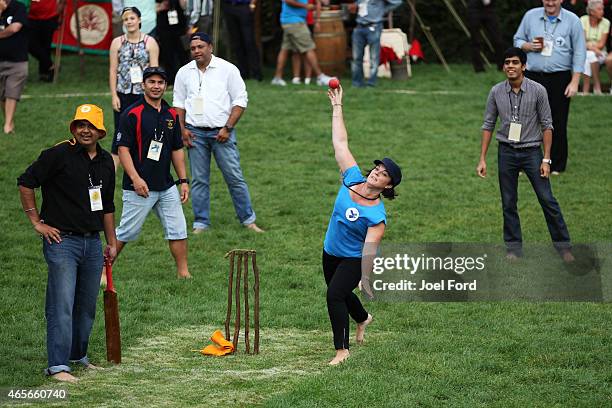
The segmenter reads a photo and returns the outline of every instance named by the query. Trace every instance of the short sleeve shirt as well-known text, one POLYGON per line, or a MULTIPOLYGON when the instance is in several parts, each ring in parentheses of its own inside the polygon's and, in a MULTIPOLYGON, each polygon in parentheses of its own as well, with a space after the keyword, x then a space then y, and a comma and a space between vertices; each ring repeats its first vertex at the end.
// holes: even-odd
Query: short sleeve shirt
POLYGON ((28 61, 28 51, 26 30, 27 18, 27 14, 25 6, 17 1, 14 0, 9 3, 7 8, 0 17, 0 31, 4 30, 10 25, 14 23, 21 23, 23 26, 19 31, 8 37, 0 39, 0 62, 8 61, 13 62, 21 62, 28 61))
POLYGON ((587 43, 594 43, 599 42, 603 35, 609 33, 610 29, 610 22, 607 18, 602 18, 597 27, 591 27, 590 24, 588 15, 586 15, 581 17, 581 21, 585 34, 587 43))
MULTIPOLYGON (((150 191, 164 191, 171 187, 174 183, 170 170, 172 151, 183 149, 183 144, 178 116, 173 108, 170 108, 166 102, 162 100, 162 107, 160 112, 142 99, 129 107, 121 117, 119 131, 116 137, 118 147, 124 146, 129 148, 131 157, 138 174, 144 179, 150 191), (161 152, 158 161, 148 157, 153 140, 162 143, 161 152)), ((124 172, 122 188, 126 190, 134 190, 132 179, 124 172)))
POLYGON ((343 172, 343 183, 338 193, 324 242, 324 250, 329 254, 337 257, 350 258, 361 258, 364 244, 368 228, 377 225, 382 222, 386 223, 386 212, 383 202, 373 206, 364 206, 356 203, 351 199, 349 187, 365 182, 366 180, 356 165, 343 172))

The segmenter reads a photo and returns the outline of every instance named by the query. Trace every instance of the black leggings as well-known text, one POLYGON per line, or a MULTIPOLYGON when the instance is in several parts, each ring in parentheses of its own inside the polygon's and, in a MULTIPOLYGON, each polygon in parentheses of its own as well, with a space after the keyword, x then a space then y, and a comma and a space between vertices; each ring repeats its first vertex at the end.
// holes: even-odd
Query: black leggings
POLYGON ((368 314, 361 303, 358 297, 352 291, 357 287, 361 277, 361 258, 341 258, 330 255, 323 250, 322 260, 324 276, 328 288, 326 296, 328 311, 332 327, 334 344, 336 350, 343 349, 349 349, 349 314, 357 323, 361 323, 368 319, 368 314))

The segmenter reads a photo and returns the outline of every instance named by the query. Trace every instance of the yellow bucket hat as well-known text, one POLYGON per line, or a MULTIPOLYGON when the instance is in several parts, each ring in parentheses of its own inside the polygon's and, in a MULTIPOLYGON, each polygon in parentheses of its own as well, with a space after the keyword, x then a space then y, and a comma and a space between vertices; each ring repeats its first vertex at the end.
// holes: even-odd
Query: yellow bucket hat
POLYGON ((91 104, 84 104, 77 107, 73 121, 70 124, 70 129, 71 133, 74 133, 75 122, 81 120, 85 120, 91 123, 98 130, 103 132, 103 135, 99 138, 102 139, 106 134, 106 130, 104 126, 104 121, 103 110, 99 107, 95 105, 91 104))

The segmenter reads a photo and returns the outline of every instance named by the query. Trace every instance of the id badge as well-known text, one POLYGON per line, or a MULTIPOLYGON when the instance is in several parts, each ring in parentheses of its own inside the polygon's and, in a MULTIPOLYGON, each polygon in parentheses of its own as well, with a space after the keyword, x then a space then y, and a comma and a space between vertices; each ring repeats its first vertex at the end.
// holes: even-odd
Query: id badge
POLYGON ((203 115, 204 113, 204 98, 201 96, 196 96, 193 101, 193 104, 194 114, 199 115, 203 115))
POLYGON ((510 122, 510 127, 508 139, 513 142, 519 142, 520 140, 522 125, 521 123, 514 122, 510 122))
POLYGON ((103 210, 103 207, 101 193, 101 186, 92 186, 94 187, 89 187, 89 194, 91 211, 98 211, 103 210))
POLYGON ((162 151, 163 143, 153 140, 151 142, 147 156, 147 158, 155 161, 159 161, 161 152, 162 151))
POLYGON ((169 10, 167 14, 168 20, 169 25, 176 25, 179 23, 178 14, 177 10, 169 10))
POLYGON ((358 8, 358 15, 361 17, 366 17, 368 14, 368 9, 367 11, 368 5, 368 0, 366 0, 360 2, 358 8))
POLYGON ((543 44, 543 48, 541 54, 543 56, 548 57, 552 56, 554 44, 554 41, 552 40, 544 40, 543 44))
POLYGON ((130 66, 130 73, 131 83, 134 84, 142 83, 143 81, 143 73, 141 67, 137 65, 134 65, 130 66))

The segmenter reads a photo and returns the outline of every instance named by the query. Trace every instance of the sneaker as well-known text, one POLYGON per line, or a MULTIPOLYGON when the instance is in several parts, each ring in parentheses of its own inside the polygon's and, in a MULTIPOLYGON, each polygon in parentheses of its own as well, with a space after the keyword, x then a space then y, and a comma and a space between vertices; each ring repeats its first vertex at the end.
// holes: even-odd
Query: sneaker
POLYGON ((560 174, 560 172, 558 171, 553 171, 552 170, 551 175, 555 176, 559 176, 560 174))
POLYGON ((272 85, 279 86, 286 86, 286 83, 282 78, 274 77, 271 82, 272 85))
POLYGON ((323 73, 321 73, 317 78, 317 85, 327 87, 329 83, 329 81, 333 78, 323 73))
POLYGON ((294 77, 291 82, 294 85, 300 85, 301 83, 301 78, 299 77, 294 77))
POLYGON ((306 85, 310 85, 311 81, 311 79, 312 78, 308 77, 304 79, 304 84, 306 85))
POLYGON ((208 228, 193 228, 193 229, 192 233, 197 235, 198 234, 204 233, 204 232, 208 231, 208 228))

